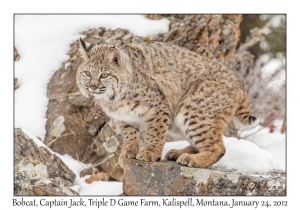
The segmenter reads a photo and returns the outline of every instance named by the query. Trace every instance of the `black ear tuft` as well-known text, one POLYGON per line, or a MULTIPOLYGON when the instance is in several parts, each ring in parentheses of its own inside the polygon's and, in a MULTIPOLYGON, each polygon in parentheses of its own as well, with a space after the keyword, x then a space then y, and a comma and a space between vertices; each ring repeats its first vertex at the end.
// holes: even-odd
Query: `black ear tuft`
POLYGON ((80 36, 80 42, 83 48, 86 49, 86 47, 85 43, 81 38, 80 36))
POLYGON ((83 49, 87 52, 89 52, 94 45, 93 45, 89 43, 84 41, 80 38, 80 42, 83 49))
POLYGON ((87 53, 92 49, 94 45, 93 45, 89 43, 84 41, 80 38, 79 43, 79 48, 81 52, 81 53, 86 60, 88 57, 87 53))

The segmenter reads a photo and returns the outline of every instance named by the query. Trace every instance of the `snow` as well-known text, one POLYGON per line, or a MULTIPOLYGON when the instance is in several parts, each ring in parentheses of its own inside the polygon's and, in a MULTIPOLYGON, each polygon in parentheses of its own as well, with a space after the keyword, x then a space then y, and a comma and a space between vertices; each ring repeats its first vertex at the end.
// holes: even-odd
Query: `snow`
POLYGON ((252 143, 246 140, 241 139, 239 140, 235 138, 229 137, 230 138, 223 137, 224 144, 226 149, 226 154, 221 158, 222 159, 213 165, 218 166, 222 168, 229 169, 234 169, 241 172, 264 173, 274 170, 279 169, 284 169, 280 165, 275 156, 266 150, 261 148, 255 144, 252 143))
MULTIPOLYGON (((15 62, 15 77, 19 79, 19 88, 15 90, 15 127, 21 127, 23 131, 39 145, 44 145, 37 137, 44 139, 45 133, 46 114, 48 101, 47 96, 47 84, 55 71, 58 70, 62 63, 68 59, 67 53, 69 49, 70 44, 79 39, 80 35, 79 32, 93 28, 105 27, 109 29, 125 28, 135 34, 143 36, 149 36, 154 34, 167 32, 169 21, 164 19, 158 21, 148 20, 140 15, 77 15, 15 15, 15 45, 21 57, 19 61, 15 62)), ((275 129, 274 133, 270 133, 268 128, 263 129, 259 126, 251 131, 241 133, 242 139, 229 138, 223 137, 224 144, 226 148, 226 153, 219 162, 213 165, 228 169, 234 169, 242 172, 263 173, 278 169, 285 170, 285 154, 286 140, 285 135, 280 133, 279 129, 275 129)), ((74 190, 78 191, 80 195, 118 195, 122 193, 122 183, 118 182, 94 182, 90 184, 85 183, 84 178, 80 178, 79 172, 90 166, 78 161, 67 155, 61 155, 57 154, 73 171, 76 175, 74 190)), ((163 158, 169 149, 181 149, 189 144, 185 141, 174 142, 166 143, 163 152, 163 158)), ((282 122, 278 121, 275 128, 280 128, 282 122)))
MULTIPOLYGON (((269 133, 269 129, 258 126, 254 129, 246 132, 245 131, 240 135, 244 136, 248 135, 253 134, 245 139, 238 139, 231 137, 225 138, 227 137, 223 136, 223 140, 226 151, 225 155, 216 163, 212 166, 217 166, 226 169, 232 170, 236 170, 240 172, 255 173, 259 173, 263 174, 275 170, 285 170, 285 135, 280 133, 277 129, 274 133, 269 133), (255 133, 257 130, 261 130, 259 132, 255 133)), ((186 141, 178 141, 176 142, 168 142, 165 146, 163 152, 163 158, 170 149, 182 149, 190 144, 186 141)), ((276 124, 280 125, 279 120, 276 124)))
POLYGON ((280 169, 285 170, 286 166, 286 158, 285 160, 286 155, 285 150, 286 152, 286 135, 281 133, 280 130, 283 122, 280 120, 275 120, 273 124, 274 124, 275 128, 273 133, 270 133, 268 128, 262 129, 261 125, 250 131, 244 131, 240 134, 242 138, 248 136, 246 139, 261 148, 266 150, 273 155, 277 159, 280 166, 280 169), (250 136, 249 137, 250 134, 254 134, 250 136))

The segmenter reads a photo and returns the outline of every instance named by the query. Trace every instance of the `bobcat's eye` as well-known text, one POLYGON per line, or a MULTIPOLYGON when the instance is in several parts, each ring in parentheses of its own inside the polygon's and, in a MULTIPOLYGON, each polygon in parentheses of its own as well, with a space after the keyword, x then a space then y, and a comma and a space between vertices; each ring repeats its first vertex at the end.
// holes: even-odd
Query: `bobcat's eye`
POLYGON ((109 75, 106 73, 102 73, 101 76, 103 78, 105 78, 109 75))
POLYGON ((85 71, 86 76, 91 77, 91 73, 89 71, 85 71))

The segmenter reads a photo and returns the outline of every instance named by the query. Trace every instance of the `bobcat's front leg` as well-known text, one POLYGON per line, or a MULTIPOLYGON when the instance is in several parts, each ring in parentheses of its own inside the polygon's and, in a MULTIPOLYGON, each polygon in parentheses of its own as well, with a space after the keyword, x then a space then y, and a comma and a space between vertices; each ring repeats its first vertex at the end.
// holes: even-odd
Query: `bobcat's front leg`
POLYGON ((148 126, 147 129, 146 133, 145 148, 137 154, 136 159, 147 161, 159 161, 161 158, 162 152, 164 145, 165 142, 164 137, 170 121, 170 115, 169 111, 165 105, 156 108, 157 112, 147 117, 146 121, 148 126))
POLYGON ((133 159, 135 158, 138 150, 137 129, 132 126, 125 123, 124 122, 120 122, 119 124, 121 128, 123 139, 123 144, 120 156, 118 162, 121 168, 125 167, 124 166, 124 161, 126 158, 133 159))

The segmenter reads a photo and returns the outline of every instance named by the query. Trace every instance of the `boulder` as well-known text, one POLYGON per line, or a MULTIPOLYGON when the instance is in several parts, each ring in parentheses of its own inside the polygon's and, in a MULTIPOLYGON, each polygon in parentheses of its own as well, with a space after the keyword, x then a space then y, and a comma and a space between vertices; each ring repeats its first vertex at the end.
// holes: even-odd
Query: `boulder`
POLYGON ((70 188, 74 186, 74 181, 76 176, 71 170, 57 155, 53 154, 45 147, 38 147, 35 142, 24 134, 20 128, 15 128, 14 133, 14 196, 36 195, 34 196, 41 195, 43 196, 48 195, 52 196, 55 195, 77 195, 79 194, 70 188))
POLYGON ((199 168, 193 168, 180 165, 172 161, 146 162, 134 159, 126 159, 124 167, 123 187, 124 195, 137 196, 148 196, 152 195, 163 196, 195 196, 199 195, 212 196, 242 196, 246 195, 261 196, 273 196, 277 195, 282 196, 286 196, 286 173, 282 171, 271 172, 268 174, 257 174, 243 173, 232 170, 225 170, 220 168, 212 167, 203 169, 199 168))

